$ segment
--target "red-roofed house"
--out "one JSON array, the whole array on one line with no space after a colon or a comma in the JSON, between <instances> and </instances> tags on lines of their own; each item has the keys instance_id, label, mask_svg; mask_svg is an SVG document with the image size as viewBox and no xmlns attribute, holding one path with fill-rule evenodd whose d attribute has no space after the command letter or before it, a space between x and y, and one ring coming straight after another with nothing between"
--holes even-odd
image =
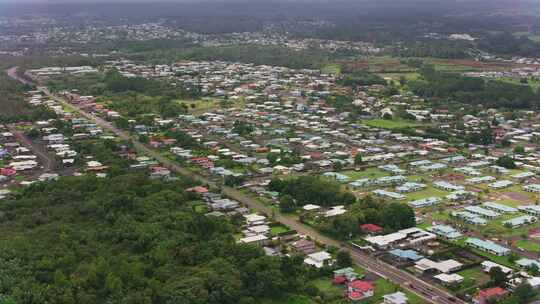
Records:
<instances>
[{"instance_id":1,"label":"red-roofed house","mask_svg":"<svg viewBox=\"0 0 540 304\"><path fill-rule=\"evenodd\" d=\"M347 280L345 276L337 276L332 279L332 284L336 285L340 285L345 283Z\"/></svg>"},{"instance_id":2,"label":"red-roofed house","mask_svg":"<svg viewBox=\"0 0 540 304\"><path fill-rule=\"evenodd\" d=\"M196 186L191 188L186 189L187 192L193 192L201 194L208 193L209 190L205 187L200 186Z\"/></svg>"},{"instance_id":3,"label":"red-roofed house","mask_svg":"<svg viewBox=\"0 0 540 304\"><path fill-rule=\"evenodd\" d=\"M350 300L355 301L364 299L373 296L374 292L374 287L372 283L365 281L360 280L356 280L348 284L347 295Z\"/></svg>"},{"instance_id":4,"label":"red-roofed house","mask_svg":"<svg viewBox=\"0 0 540 304\"><path fill-rule=\"evenodd\" d=\"M12 168L0 168L0 175L6 176L7 177L12 176L16 174L16 170Z\"/></svg>"},{"instance_id":5,"label":"red-roofed house","mask_svg":"<svg viewBox=\"0 0 540 304\"><path fill-rule=\"evenodd\" d=\"M381 233L383 230L383 228L375 224L373 224L367 223L369 224L364 224L360 226L360 229L365 232L370 233L376 234L377 233Z\"/></svg>"},{"instance_id":6,"label":"red-roofed house","mask_svg":"<svg viewBox=\"0 0 540 304\"><path fill-rule=\"evenodd\" d=\"M486 304L491 303L488 301L493 300L500 299L508 295L508 291L500 287L492 287L494 288L489 288L481 290L478 293L473 299L473 303L476 304Z\"/></svg>"}]
</instances>

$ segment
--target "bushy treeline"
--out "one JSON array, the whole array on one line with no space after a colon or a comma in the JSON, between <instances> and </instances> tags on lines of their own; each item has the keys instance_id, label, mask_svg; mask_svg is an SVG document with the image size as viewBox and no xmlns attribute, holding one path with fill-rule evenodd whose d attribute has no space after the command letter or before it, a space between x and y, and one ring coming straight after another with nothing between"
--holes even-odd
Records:
<instances>
[{"instance_id":1,"label":"bushy treeline","mask_svg":"<svg viewBox=\"0 0 540 304\"><path fill-rule=\"evenodd\" d=\"M414 93L427 98L434 98L432 97L447 99L465 104L474 105L480 104L492 107L517 108L527 109L530 108L538 108L540 97L530 86L519 84L515 84L501 81L485 80L481 78L469 77L456 73L437 71L433 65L424 65L419 71L423 78L416 80L412 80L407 83L409 87Z\"/></svg>"},{"instance_id":2,"label":"bushy treeline","mask_svg":"<svg viewBox=\"0 0 540 304\"><path fill-rule=\"evenodd\" d=\"M323 206L349 205L355 202L356 200L355 196L349 192L343 190L338 182L333 181L315 176L303 176L293 179L281 179L275 178L270 182L269 189L272 191L276 191L283 195L290 195L296 202L298 207L301 207L307 204L315 204Z\"/></svg>"},{"instance_id":3,"label":"bushy treeline","mask_svg":"<svg viewBox=\"0 0 540 304\"><path fill-rule=\"evenodd\" d=\"M478 42L478 46L483 50L492 53L516 56L537 57L540 52L540 43L532 40L525 36L517 37L508 32L503 32L501 33L496 33L488 35Z\"/></svg>"}]
</instances>

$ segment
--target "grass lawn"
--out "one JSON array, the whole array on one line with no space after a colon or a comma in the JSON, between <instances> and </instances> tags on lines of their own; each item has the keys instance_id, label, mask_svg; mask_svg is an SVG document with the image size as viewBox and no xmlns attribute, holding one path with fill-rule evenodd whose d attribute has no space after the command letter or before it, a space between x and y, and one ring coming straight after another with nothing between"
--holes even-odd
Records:
<instances>
[{"instance_id":1,"label":"grass lawn","mask_svg":"<svg viewBox=\"0 0 540 304\"><path fill-rule=\"evenodd\" d=\"M526 250L534 252L540 253L540 243L528 240L519 240L515 242L515 246L520 247Z\"/></svg>"},{"instance_id":2,"label":"grass lawn","mask_svg":"<svg viewBox=\"0 0 540 304\"><path fill-rule=\"evenodd\" d=\"M470 285L468 286L464 286L464 288L470 287L474 284L475 285L483 284L489 280L489 275L483 272L481 268L479 267L473 267L475 268L471 268L463 270L458 272L458 274L464 277L464 282L462 283L468 283L470 284L463 284L466 285ZM472 284L471 284L468 282L472 282Z\"/></svg>"},{"instance_id":3,"label":"grass lawn","mask_svg":"<svg viewBox=\"0 0 540 304\"><path fill-rule=\"evenodd\" d=\"M400 119L394 119L390 120L384 119L373 119L371 120L366 120L362 121L362 123L371 127L377 128L388 129L393 129L419 126L419 124L412 121Z\"/></svg>"},{"instance_id":4,"label":"grass lawn","mask_svg":"<svg viewBox=\"0 0 540 304\"><path fill-rule=\"evenodd\" d=\"M340 285L333 285L330 278L322 277L311 282L318 288L321 293L323 293L329 297L340 297L343 295L344 291L344 286Z\"/></svg>"},{"instance_id":5,"label":"grass lawn","mask_svg":"<svg viewBox=\"0 0 540 304\"><path fill-rule=\"evenodd\" d=\"M189 112L197 111L204 111L218 107L219 107L219 102L214 100L198 100L194 101L190 100L180 100L177 102L186 104L188 106Z\"/></svg>"},{"instance_id":6,"label":"grass lawn","mask_svg":"<svg viewBox=\"0 0 540 304\"><path fill-rule=\"evenodd\" d=\"M414 192L408 193L405 194L408 200L416 200L425 198L430 197L443 197L449 194L450 193L433 187L432 186L428 186L427 188L421 191Z\"/></svg>"},{"instance_id":7,"label":"grass lawn","mask_svg":"<svg viewBox=\"0 0 540 304\"><path fill-rule=\"evenodd\" d=\"M386 77L391 78L394 80L399 81L400 78L403 77L408 80L416 80L418 79L420 75L418 73L414 72L406 72L402 73L379 73L378 75L384 78Z\"/></svg>"},{"instance_id":8,"label":"grass lawn","mask_svg":"<svg viewBox=\"0 0 540 304\"><path fill-rule=\"evenodd\" d=\"M468 247L469 250L476 254L501 265L514 269L517 268L515 264L510 262L508 258L508 256L499 256L491 254L488 253L474 248Z\"/></svg>"},{"instance_id":9,"label":"grass lawn","mask_svg":"<svg viewBox=\"0 0 540 304\"><path fill-rule=\"evenodd\" d=\"M432 221L433 220L437 222L447 222L450 220L450 216L449 212L443 211L437 211L432 213L431 212L432 217Z\"/></svg>"},{"instance_id":10,"label":"grass lawn","mask_svg":"<svg viewBox=\"0 0 540 304\"><path fill-rule=\"evenodd\" d=\"M380 169L374 167L372 168L368 168L362 171L357 171L351 170L345 171L340 173L345 175L348 176L351 182L359 179L366 178L377 178L390 175L388 172L380 170Z\"/></svg>"},{"instance_id":11,"label":"grass lawn","mask_svg":"<svg viewBox=\"0 0 540 304\"><path fill-rule=\"evenodd\" d=\"M411 304L422 304L426 302L412 292L404 291L398 286L389 281L382 278L380 278L375 281L375 291L374 296L368 299L358 302L361 303L382 303L383 299L382 297L385 295L400 291L404 292L407 296L409 300L408 303Z\"/></svg>"},{"instance_id":12,"label":"grass lawn","mask_svg":"<svg viewBox=\"0 0 540 304\"><path fill-rule=\"evenodd\" d=\"M275 226L271 227L270 232L271 235L274 236L275 236L282 233L289 231L290 229L289 230L286 226L280 225Z\"/></svg>"},{"instance_id":13,"label":"grass lawn","mask_svg":"<svg viewBox=\"0 0 540 304\"><path fill-rule=\"evenodd\" d=\"M321 68L321 72L327 74L340 75L341 73L341 66L337 64L329 64L327 65L326 65Z\"/></svg>"}]
</instances>

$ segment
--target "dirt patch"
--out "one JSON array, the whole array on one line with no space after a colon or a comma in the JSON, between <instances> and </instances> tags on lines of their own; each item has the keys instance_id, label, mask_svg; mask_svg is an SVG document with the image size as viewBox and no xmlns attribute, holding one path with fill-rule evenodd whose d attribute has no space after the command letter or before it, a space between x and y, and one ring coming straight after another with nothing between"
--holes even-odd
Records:
<instances>
[{"instance_id":1,"label":"dirt patch","mask_svg":"<svg viewBox=\"0 0 540 304\"><path fill-rule=\"evenodd\" d=\"M536 228L534 229L530 229L528 233L530 239L531 238L540 238L540 228Z\"/></svg>"},{"instance_id":2,"label":"dirt patch","mask_svg":"<svg viewBox=\"0 0 540 304\"><path fill-rule=\"evenodd\" d=\"M530 198L526 195L521 193L515 192L506 192L502 193L502 196L508 199L515 200L521 202L526 202L530 200Z\"/></svg>"},{"instance_id":3,"label":"dirt patch","mask_svg":"<svg viewBox=\"0 0 540 304\"><path fill-rule=\"evenodd\" d=\"M447 173L449 174L444 174L439 177L439 178L444 180L447 181L459 181L464 180L465 177L463 175L459 174L451 173Z\"/></svg>"}]
</instances>

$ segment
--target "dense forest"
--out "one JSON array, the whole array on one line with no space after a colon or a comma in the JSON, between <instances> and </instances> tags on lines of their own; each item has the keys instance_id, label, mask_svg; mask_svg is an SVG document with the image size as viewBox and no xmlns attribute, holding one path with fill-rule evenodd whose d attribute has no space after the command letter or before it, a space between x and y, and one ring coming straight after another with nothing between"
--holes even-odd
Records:
<instances>
[{"instance_id":1,"label":"dense forest","mask_svg":"<svg viewBox=\"0 0 540 304\"><path fill-rule=\"evenodd\" d=\"M323 232L338 239L346 239L360 234L359 225L368 223L377 224L389 231L394 231L405 228L413 227L415 223L415 214L411 207L405 204L397 203L391 203L374 199L370 196L357 200L353 194L345 190L338 182L325 178L313 176L303 176L292 179L272 179L269 185L269 190L279 192L280 206L283 213L292 212L300 209L307 204L314 204L324 206L348 205L349 213L327 219L318 218L312 222L302 215L301 220L313 225Z\"/></svg>"},{"instance_id":2,"label":"dense forest","mask_svg":"<svg viewBox=\"0 0 540 304\"><path fill-rule=\"evenodd\" d=\"M409 81L407 84L414 93L427 98L449 100L470 105L484 105L490 107L514 108L529 109L537 109L540 104L540 96L529 85L515 84L506 82L491 80L485 80L481 78L469 77L456 73L437 71L433 65L424 65L419 71L421 75L421 79Z\"/></svg>"},{"instance_id":3,"label":"dense forest","mask_svg":"<svg viewBox=\"0 0 540 304\"><path fill-rule=\"evenodd\" d=\"M23 85L19 82L8 77L2 69L0 76L0 105L1 109L0 114L0 122L11 122L24 120L33 121L44 119L55 118L56 115L45 107L32 108L24 99L24 93L32 88L29 86Z\"/></svg>"},{"instance_id":4,"label":"dense forest","mask_svg":"<svg viewBox=\"0 0 540 304\"><path fill-rule=\"evenodd\" d=\"M349 54L334 54L317 50L312 50L296 51L285 47L275 46L239 45L235 46L206 47L160 50L146 52L132 53L129 58L137 60L147 60L153 63L169 63L175 60L192 60L196 61L213 60L222 60L226 61L252 63L258 65L266 65L281 66L300 69L303 68L320 68L325 65L330 63L334 60L347 57Z\"/></svg>"},{"instance_id":5,"label":"dense forest","mask_svg":"<svg viewBox=\"0 0 540 304\"><path fill-rule=\"evenodd\" d=\"M30 186L0 206L0 222L3 232L0 241L0 302L8 304L53 303L156 303L193 304L260 303L261 299L269 299L304 291L307 273L301 258L281 258L265 256L260 248L237 244L232 236L236 228L227 219L204 216L195 212L191 202L197 198L182 190L193 185L193 181L184 178L168 182L148 179L145 175L132 173L105 179L95 177L63 178L56 182L41 183Z\"/></svg>"},{"instance_id":6,"label":"dense forest","mask_svg":"<svg viewBox=\"0 0 540 304\"><path fill-rule=\"evenodd\" d=\"M528 57L537 57L540 53L540 42L536 42L525 36L517 37L508 32L503 32L486 35L484 39L480 40L478 44L479 48L485 51L492 53L516 56L517 55Z\"/></svg>"},{"instance_id":7,"label":"dense forest","mask_svg":"<svg viewBox=\"0 0 540 304\"><path fill-rule=\"evenodd\" d=\"M341 185L337 182L314 176L302 176L294 179L284 180L275 178L270 182L269 189L272 191L276 191L283 195L289 195L297 202L297 206L301 207L307 204L317 204L323 206L348 205L353 203L357 200L352 193L341 190Z\"/></svg>"}]
</instances>

